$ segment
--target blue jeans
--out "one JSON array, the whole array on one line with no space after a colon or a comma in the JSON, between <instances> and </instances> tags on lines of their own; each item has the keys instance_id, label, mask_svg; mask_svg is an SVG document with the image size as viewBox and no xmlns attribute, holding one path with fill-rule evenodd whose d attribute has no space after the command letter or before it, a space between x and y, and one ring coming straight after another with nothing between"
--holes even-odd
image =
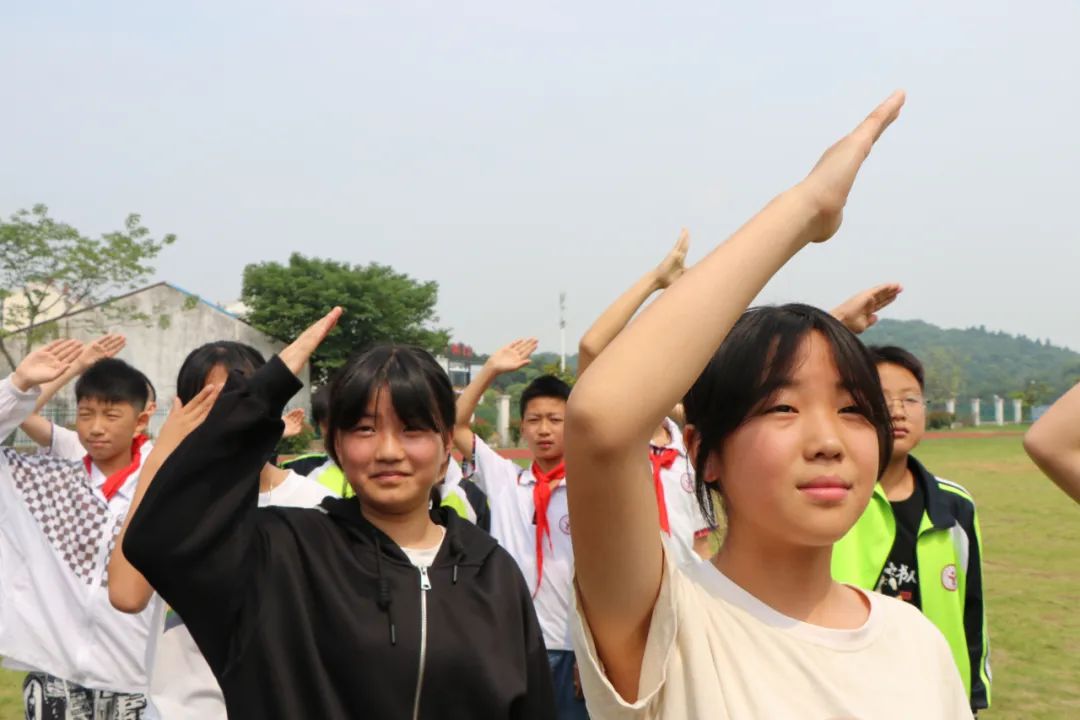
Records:
<instances>
[{"instance_id":1,"label":"blue jeans","mask_svg":"<svg viewBox=\"0 0 1080 720\"><path fill-rule=\"evenodd\" d=\"M588 720L588 714L584 700L577 698L574 683L574 671L575 657L573 651L559 650L548 650L548 657L551 670L554 688L558 720Z\"/></svg>"}]
</instances>

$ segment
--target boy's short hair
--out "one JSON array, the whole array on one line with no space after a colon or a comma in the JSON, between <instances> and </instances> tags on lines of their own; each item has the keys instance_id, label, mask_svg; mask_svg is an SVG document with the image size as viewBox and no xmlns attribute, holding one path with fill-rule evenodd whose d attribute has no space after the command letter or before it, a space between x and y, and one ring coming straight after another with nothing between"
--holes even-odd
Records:
<instances>
[{"instance_id":1,"label":"boy's short hair","mask_svg":"<svg viewBox=\"0 0 1080 720\"><path fill-rule=\"evenodd\" d=\"M157 402L157 395L156 388L150 380L148 376L140 371L140 374L143 378L147 386L148 392L148 402Z\"/></svg>"},{"instance_id":2,"label":"boy's short hair","mask_svg":"<svg viewBox=\"0 0 1080 720\"><path fill-rule=\"evenodd\" d=\"M84 372L75 385L76 400L80 402L85 399L94 399L108 403L122 403L130 405L139 413L146 409L149 396L149 386L145 375L124 361L116 358L106 358L97 362Z\"/></svg>"},{"instance_id":3,"label":"boy's short hair","mask_svg":"<svg viewBox=\"0 0 1080 720\"><path fill-rule=\"evenodd\" d=\"M925 389L925 372L922 363L910 352L898 346L869 346L869 350L876 364L893 364L905 369L915 377L921 389Z\"/></svg>"},{"instance_id":4,"label":"boy's short hair","mask_svg":"<svg viewBox=\"0 0 1080 720\"><path fill-rule=\"evenodd\" d=\"M554 375L543 375L535 379L526 387L521 396L519 404L520 415L524 417L528 405L533 399L542 398L554 398L564 401L568 400L571 389L566 382Z\"/></svg>"}]
</instances>

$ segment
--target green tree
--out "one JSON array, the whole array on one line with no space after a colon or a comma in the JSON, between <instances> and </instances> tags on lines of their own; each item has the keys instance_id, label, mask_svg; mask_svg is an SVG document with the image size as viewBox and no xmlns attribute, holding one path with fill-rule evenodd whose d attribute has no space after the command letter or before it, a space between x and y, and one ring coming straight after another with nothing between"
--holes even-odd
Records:
<instances>
[{"instance_id":1,"label":"green tree","mask_svg":"<svg viewBox=\"0 0 1080 720\"><path fill-rule=\"evenodd\" d=\"M16 361L13 353L27 354L48 332L42 325L79 307L109 302L116 293L133 289L144 283L154 270L150 263L164 247L176 241L172 233L155 240L136 213L128 215L122 229L90 238L70 225L51 218L45 205L39 204L30 209L18 210L6 220L0 220L0 354L13 369ZM20 348L11 347L13 331L29 327L19 338ZM119 318L125 314L122 308L114 308Z\"/></svg>"},{"instance_id":2,"label":"green tree","mask_svg":"<svg viewBox=\"0 0 1080 720\"><path fill-rule=\"evenodd\" d=\"M951 348L935 347L928 350L922 358L925 374L926 393L929 399L936 401L944 401L958 396L963 388L964 382L964 363Z\"/></svg>"},{"instance_id":3,"label":"green tree","mask_svg":"<svg viewBox=\"0 0 1080 720\"><path fill-rule=\"evenodd\" d=\"M576 381L576 376L568 365L565 371L561 369L560 363L556 361L544 365L541 369L542 374L547 375L553 375L561 379L569 385L573 385Z\"/></svg>"},{"instance_id":4,"label":"green tree","mask_svg":"<svg viewBox=\"0 0 1080 720\"><path fill-rule=\"evenodd\" d=\"M312 382L322 382L354 352L379 342L396 342L414 344L436 352L445 351L449 338L448 330L429 327L438 319L435 310L438 286L436 282L420 282L387 266L374 263L362 266L309 257L294 252L286 265L270 262L249 265L244 269L242 299L250 309L247 320L266 333L284 340L295 338L307 327L334 306L342 306L344 313L336 329L319 348L312 360Z\"/></svg>"}]
</instances>

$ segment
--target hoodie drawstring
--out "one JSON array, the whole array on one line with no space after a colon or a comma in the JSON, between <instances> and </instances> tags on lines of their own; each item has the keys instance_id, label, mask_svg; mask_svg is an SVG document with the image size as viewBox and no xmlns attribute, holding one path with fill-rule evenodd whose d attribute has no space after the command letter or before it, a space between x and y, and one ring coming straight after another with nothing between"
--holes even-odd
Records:
<instances>
[{"instance_id":1,"label":"hoodie drawstring","mask_svg":"<svg viewBox=\"0 0 1080 720\"><path fill-rule=\"evenodd\" d=\"M459 563L464 556L464 546L456 534L449 538L450 554L454 561L452 576L452 584L456 584L458 579L458 573Z\"/></svg>"},{"instance_id":2,"label":"hoodie drawstring","mask_svg":"<svg viewBox=\"0 0 1080 720\"><path fill-rule=\"evenodd\" d=\"M378 533L373 533L375 541L377 572L377 604L380 609L387 614L389 630L390 640L392 646L396 646L396 628L394 623L391 605L392 601L389 585L389 581L384 577L383 570L381 543Z\"/></svg>"}]
</instances>

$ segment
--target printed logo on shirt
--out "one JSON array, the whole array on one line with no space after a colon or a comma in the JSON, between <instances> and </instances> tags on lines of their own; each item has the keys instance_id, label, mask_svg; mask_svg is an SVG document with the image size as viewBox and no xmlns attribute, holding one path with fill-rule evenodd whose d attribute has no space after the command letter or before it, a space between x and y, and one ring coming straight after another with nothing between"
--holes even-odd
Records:
<instances>
[{"instance_id":1,"label":"printed logo on shirt","mask_svg":"<svg viewBox=\"0 0 1080 720\"><path fill-rule=\"evenodd\" d=\"M559 521L559 527L562 532L567 535L570 535L570 523L568 515L563 515Z\"/></svg>"},{"instance_id":2,"label":"printed logo on shirt","mask_svg":"<svg viewBox=\"0 0 1080 720\"><path fill-rule=\"evenodd\" d=\"M682 474L681 481L681 485L684 491L688 493L694 493L694 484L693 480L688 472Z\"/></svg>"},{"instance_id":3,"label":"printed logo on shirt","mask_svg":"<svg viewBox=\"0 0 1080 720\"><path fill-rule=\"evenodd\" d=\"M874 591L909 602L914 602L914 591L918 584L918 579L914 568L910 568L905 564L896 565L893 561L889 561L884 570Z\"/></svg>"},{"instance_id":4,"label":"printed logo on shirt","mask_svg":"<svg viewBox=\"0 0 1080 720\"><path fill-rule=\"evenodd\" d=\"M942 584L944 588L950 591L957 591L958 587L958 580L956 566L953 564L949 564L942 570L941 577Z\"/></svg>"}]
</instances>

